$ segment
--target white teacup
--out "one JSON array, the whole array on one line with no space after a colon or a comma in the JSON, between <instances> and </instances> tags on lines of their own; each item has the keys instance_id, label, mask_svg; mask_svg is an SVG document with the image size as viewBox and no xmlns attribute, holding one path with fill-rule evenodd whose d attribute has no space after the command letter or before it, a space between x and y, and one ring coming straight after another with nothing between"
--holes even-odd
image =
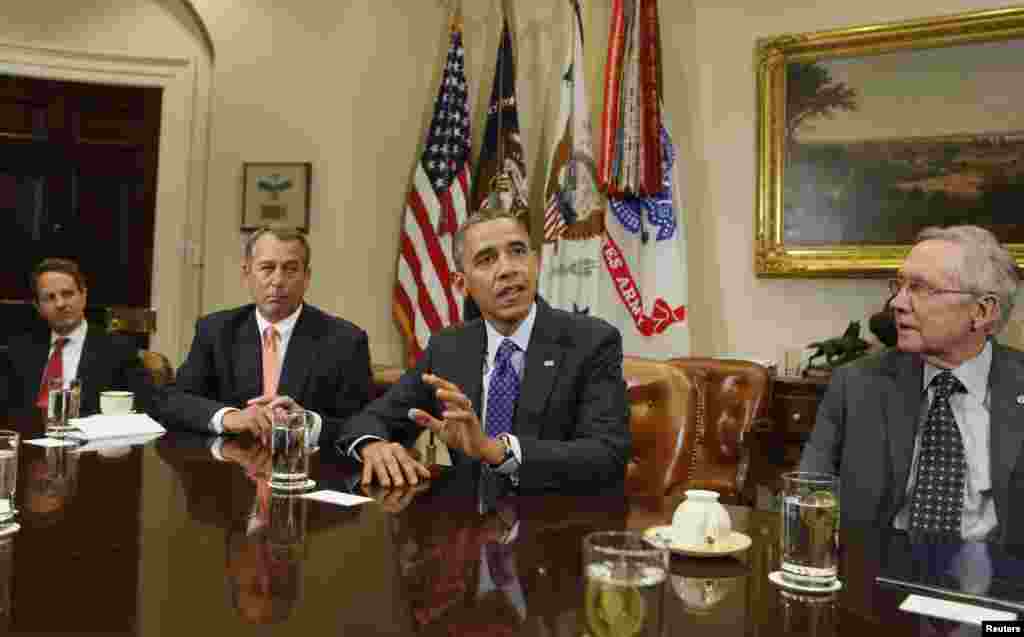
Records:
<instances>
[{"instance_id":1,"label":"white teacup","mask_svg":"<svg viewBox=\"0 0 1024 637\"><path fill-rule=\"evenodd\" d=\"M720 494L714 491L700 490L686 490L686 499L677 507L672 520L673 534L678 542L690 546L697 546L714 549L715 543L728 537L732 532L731 519L727 510L718 501Z\"/></svg>"},{"instance_id":2,"label":"white teacup","mask_svg":"<svg viewBox=\"0 0 1024 637\"><path fill-rule=\"evenodd\" d=\"M133 406L133 392L127 391L103 391L100 395L100 410L102 414L107 415L127 414L132 412Z\"/></svg>"}]
</instances>

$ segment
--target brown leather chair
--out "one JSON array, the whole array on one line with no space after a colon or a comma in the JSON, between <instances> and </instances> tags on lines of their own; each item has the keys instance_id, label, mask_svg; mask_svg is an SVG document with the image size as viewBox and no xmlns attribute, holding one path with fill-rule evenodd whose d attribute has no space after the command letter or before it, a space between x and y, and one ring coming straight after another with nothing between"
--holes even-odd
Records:
<instances>
[{"instance_id":1,"label":"brown leather chair","mask_svg":"<svg viewBox=\"0 0 1024 637\"><path fill-rule=\"evenodd\" d=\"M688 481L692 469L697 427L697 387L685 373L666 362L627 356L624 360L623 371L630 408L630 426L632 434L632 457L627 466L625 489L628 494L659 496L667 494Z\"/></svg>"},{"instance_id":2,"label":"brown leather chair","mask_svg":"<svg viewBox=\"0 0 1024 637\"><path fill-rule=\"evenodd\" d=\"M164 387L173 381L174 377L174 371L167 357L161 353L150 350L139 350L139 358L141 359L143 366L147 371L154 386L159 387Z\"/></svg>"},{"instance_id":3,"label":"brown leather chair","mask_svg":"<svg viewBox=\"0 0 1024 637\"><path fill-rule=\"evenodd\" d=\"M669 364L684 372L697 388L697 410L694 465L686 488L703 488L718 491L724 499L737 499L743 488L749 463L750 451L747 436L756 423L767 416L771 379L769 369L749 361L688 357L669 360Z\"/></svg>"}]
</instances>

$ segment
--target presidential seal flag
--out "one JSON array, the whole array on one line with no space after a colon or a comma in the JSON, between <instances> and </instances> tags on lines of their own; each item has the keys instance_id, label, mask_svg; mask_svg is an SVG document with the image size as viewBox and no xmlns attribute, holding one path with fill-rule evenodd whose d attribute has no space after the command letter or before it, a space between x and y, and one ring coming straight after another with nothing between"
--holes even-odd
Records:
<instances>
[{"instance_id":1,"label":"presidential seal flag","mask_svg":"<svg viewBox=\"0 0 1024 637\"><path fill-rule=\"evenodd\" d=\"M457 12L451 20L450 39L446 62L434 107L433 116L408 195L401 232L396 284L394 290L393 313L406 342L408 359L412 364L425 347L431 333L460 321L463 298L452 285L454 268L452 245L455 231L466 218L471 185L469 174L470 144L470 119L462 33L461 15Z\"/></svg>"},{"instance_id":2,"label":"presidential seal flag","mask_svg":"<svg viewBox=\"0 0 1024 637\"><path fill-rule=\"evenodd\" d=\"M541 295L554 306L571 311L596 313L601 271L601 250L604 233L604 198L597 188L595 159L593 155L589 105L585 83L584 40L579 3L573 0L569 25L569 44L558 91L559 107L555 138L549 157L545 193L544 236L539 287Z\"/></svg>"},{"instance_id":3,"label":"presidential seal flag","mask_svg":"<svg viewBox=\"0 0 1024 637\"><path fill-rule=\"evenodd\" d=\"M680 186L679 154L672 140L660 100L660 48L656 0L614 0L605 78L606 93L599 176L608 196L604 241L601 249L602 270L597 315L617 325L622 333L624 353L661 359L690 354L687 308L687 263L685 227Z\"/></svg>"},{"instance_id":4,"label":"presidential seal flag","mask_svg":"<svg viewBox=\"0 0 1024 637\"><path fill-rule=\"evenodd\" d=\"M528 214L528 191L523 151L520 133L515 84L516 77L514 56L508 18L504 15L502 33L498 51L495 71L482 146L475 173L472 210L479 210L487 199L489 207L498 207L519 214Z\"/></svg>"}]
</instances>

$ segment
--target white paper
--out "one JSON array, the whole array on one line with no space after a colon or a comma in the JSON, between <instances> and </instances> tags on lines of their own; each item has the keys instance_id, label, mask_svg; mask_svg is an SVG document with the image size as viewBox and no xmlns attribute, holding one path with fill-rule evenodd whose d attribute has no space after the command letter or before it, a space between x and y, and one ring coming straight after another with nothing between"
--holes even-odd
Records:
<instances>
[{"instance_id":1,"label":"white paper","mask_svg":"<svg viewBox=\"0 0 1024 637\"><path fill-rule=\"evenodd\" d=\"M301 497L312 499L328 503L349 507L373 501L371 498L330 490L321 490L301 495Z\"/></svg>"},{"instance_id":2,"label":"white paper","mask_svg":"<svg viewBox=\"0 0 1024 637\"><path fill-rule=\"evenodd\" d=\"M79 443L76 441L53 438L37 438L39 439L23 440L24 444L29 444L44 447L77 446Z\"/></svg>"},{"instance_id":3,"label":"white paper","mask_svg":"<svg viewBox=\"0 0 1024 637\"><path fill-rule=\"evenodd\" d=\"M125 448L129 450L131 446L144 444L160 437L163 434L157 433L124 436L113 438L104 438L97 440L90 441L75 450L80 453L112 449Z\"/></svg>"},{"instance_id":4,"label":"white paper","mask_svg":"<svg viewBox=\"0 0 1024 637\"><path fill-rule=\"evenodd\" d=\"M1016 614L1008 612L952 601L911 594L904 601L900 606L900 609L908 612L981 626L982 621L1003 620L1013 620L1017 618Z\"/></svg>"},{"instance_id":5,"label":"white paper","mask_svg":"<svg viewBox=\"0 0 1024 637\"><path fill-rule=\"evenodd\" d=\"M97 415L76 419L72 419L68 422L81 432L75 432L75 436L90 441L107 438L113 438L151 434L165 433L166 431L162 426L146 414L121 414L117 415Z\"/></svg>"}]
</instances>

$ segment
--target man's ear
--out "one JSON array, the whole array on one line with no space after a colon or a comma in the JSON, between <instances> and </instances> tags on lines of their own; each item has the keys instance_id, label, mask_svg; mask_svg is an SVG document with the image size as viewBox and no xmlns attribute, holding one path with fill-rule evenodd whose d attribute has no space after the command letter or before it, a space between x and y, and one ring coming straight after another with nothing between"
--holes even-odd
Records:
<instances>
[{"instance_id":1,"label":"man's ear","mask_svg":"<svg viewBox=\"0 0 1024 637\"><path fill-rule=\"evenodd\" d=\"M453 273L453 277L452 282L453 286L461 295L465 296L467 295L466 288L466 282L464 273L457 271Z\"/></svg>"},{"instance_id":2,"label":"man's ear","mask_svg":"<svg viewBox=\"0 0 1024 637\"><path fill-rule=\"evenodd\" d=\"M999 321L1001 313L1000 301L996 295L992 294L986 294L977 299L975 306L975 311L972 319L974 326L982 331L986 334L991 334L994 327Z\"/></svg>"}]
</instances>

